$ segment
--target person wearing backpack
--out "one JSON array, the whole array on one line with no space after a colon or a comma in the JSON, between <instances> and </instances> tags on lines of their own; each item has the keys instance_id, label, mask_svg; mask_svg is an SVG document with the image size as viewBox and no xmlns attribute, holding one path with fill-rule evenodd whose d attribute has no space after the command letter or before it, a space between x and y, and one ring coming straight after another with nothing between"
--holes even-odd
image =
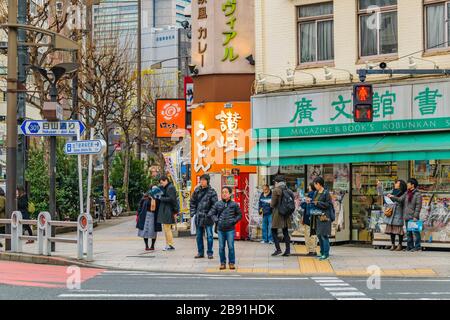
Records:
<instances>
[{"instance_id":1,"label":"person wearing backpack","mask_svg":"<svg viewBox=\"0 0 450 320\"><path fill-rule=\"evenodd\" d=\"M292 227L291 216L295 209L294 195L292 191L287 188L285 180L283 176L277 176L275 179L275 187L272 193L271 206L273 212L272 223L272 235L276 250L271 256L276 256L282 253L278 237L278 229L282 229L284 240L286 245L286 249L282 256L290 256L290 239L288 229Z\"/></svg>"},{"instance_id":2,"label":"person wearing backpack","mask_svg":"<svg viewBox=\"0 0 450 320\"><path fill-rule=\"evenodd\" d=\"M307 199L308 203L312 202L313 205L311 221L311 234L316 234L319 240L320 248L320 253L319 260L325 260L329 259L330 245L329 237L331 236L332 223L335 218L335 214L334 209L329 191L324 188L324 179L321 177L316 177L313 182L316 189L312 199Z\"/></svg>"}]
</instances>

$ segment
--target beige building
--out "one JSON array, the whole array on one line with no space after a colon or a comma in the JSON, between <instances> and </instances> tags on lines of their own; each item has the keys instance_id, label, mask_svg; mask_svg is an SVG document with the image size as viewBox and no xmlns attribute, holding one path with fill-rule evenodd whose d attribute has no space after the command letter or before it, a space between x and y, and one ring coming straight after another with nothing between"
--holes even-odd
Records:
<instances>
[{"instance_id":1,"label":"beige building","mask_svg":"<svg viewBox=\"0 0 450 320\"><path fill-rule=\"evenodd\" d=\"M424 195L423 208L420 216L424 225L422 233L423 246L450 246L450 225L447 204L450 192L450 81L446 75L422 76L408 74L396 75L368 75L366 82L373 84L373 122L354 122L352 84L359 82L357 69L379 69L380 62L387 62L387 69L450 69L450 1L426 0L255 0L255 53L256 71L255 94L252 98L252 136L259 141L257 147L235 163L260 166L260 184L264 182L272 183L276 173L285 175L288 185L302 197L308 185L318 176L324 177L326 187L332 194L336 215L333 231L333 241L361 241L383 246L390 244L384 221L382 192L391 192L397 179L416 178Z\"/></svg>"},{"instance_id":2,"label":"beige building","mask_svg":"<svg viewBox=\"0 0 450 320\"><path fill-rule=\"evenodd\" d=\"M312 73L317 78L317 85L323 85L349 82L349 74L345 71L333 71L332 67L347 70L353 74L356 82L356 69L367 67L365 63L377 64L382 61L388 62L389 68L409 68L411 56L418 69L434 68L433 61L442 69L450 67L450 62L448 38L450 34L447 18L449 14L449 1L421 0L339 0L332 1L320 0L288 0L284 1L256 0L256 73L265 73L281 77L288 85L286 69L297 69L295 76L294 85L307 85L312 83L312 77L299 71ZM329 67L333 75L332 79L326 81L324 67ZM267 82L280 83L276 78L267 78ZM424 58L430 61L417 60L413 58ZM380 79L389 79L386 75Z\"/></svg>"}]
</instances>

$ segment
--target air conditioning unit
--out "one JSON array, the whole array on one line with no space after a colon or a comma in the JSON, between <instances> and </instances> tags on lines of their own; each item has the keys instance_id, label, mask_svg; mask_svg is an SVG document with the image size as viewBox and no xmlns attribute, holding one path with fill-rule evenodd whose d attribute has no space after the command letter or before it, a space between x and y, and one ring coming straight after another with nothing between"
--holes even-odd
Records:
<instances>
[{"instance_id":1,"label":"air conditioning unit","mask_svg":"<svg viewBox=\"0 0 450 320\"><path fill-rule=\"evenodd\" d=\"M63 2L61 1L57 1L56 4L56 13L58 14L62 14L63 10Z\"/></svg>"}]
</instances>

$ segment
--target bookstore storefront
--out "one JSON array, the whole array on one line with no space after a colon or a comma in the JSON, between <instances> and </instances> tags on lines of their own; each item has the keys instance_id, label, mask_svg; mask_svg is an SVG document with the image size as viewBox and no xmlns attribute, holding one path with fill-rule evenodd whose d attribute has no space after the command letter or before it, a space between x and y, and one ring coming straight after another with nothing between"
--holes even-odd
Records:
<instances>
[{"instance_id":1,"label":"bookstore storefront","mask_svg":"<svg viewBox=\"0 0 450 320\"><path fill-rule=\"evenodd\" d=\"M424 222L423 238L424 246L450 246L450 218L448 205L450 201L450 159L450 100L450 82L441 79L433 82L407 82L399 84L382 84L374 87L374 123L353 123L351 87L344 87L321 90L261 95L252 98L252 116L253 136L257 141L257 145L243 157L234 160L238 165L256 165L260 167L259 174L267 176L267 183L277 174L284 174L292 188L304 193L308 184L318 175L325 179L327 188L332 192L337 218L334 224L335 241L357 241L383 244L387 239L384 234L382 199L376 186L380 180L385 192L391 191L396 179L417 178L424 196L421 218Z\"/></svg>"}]
</instances>

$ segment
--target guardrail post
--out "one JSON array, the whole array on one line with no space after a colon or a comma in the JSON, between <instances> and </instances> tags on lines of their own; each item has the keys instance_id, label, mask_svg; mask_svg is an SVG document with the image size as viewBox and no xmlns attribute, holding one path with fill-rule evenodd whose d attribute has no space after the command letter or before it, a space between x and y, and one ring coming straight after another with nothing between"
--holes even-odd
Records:
<instances>
[{"instance_id":1,"label":"guardrail post","mask_svg":"<svg viewBox=\"0 0 450 320\"><path fill-rule=\"evenodd\" d=\"M44 212L45 216L46 216L45 225L45 234L43 244L44 249L43 251L44 255L51 256L51 242L49 238L52 236L51 230L51 226L50 221L51 223L51 216L49 212Z\"/></svg>"},{"instance_id":2,"label":"guardrail post","mask_svg":"<svg viewBox=\"0 0 450 320\"><path fill-rule=\"evenodd\" d=\"M11 251L14 252L18 252L18 253L22 252L22 246L20 238L19 238L22 233L22 227L21 223L22 217L22 213L19 211L14 211L11 216Z\"/></svg>"},{"instance_id":3,"label":"guardrail post","mask_svg":"<svg viewBox=\"0 0 450 320\"><path fill-rule=\"evenodd\" d=\"M88 214L84 213L78 217L78 223L77 227L78 231L77 234L77 243L78 259L83 259L85 254L86 254L86 261L93 261L93 221L92 217ZM86 252L85 252L84 247L84 243L86 240Z\"/></svg>"},{"instance_id":4,"label":"guardrail post","mask_svg":"<svg viewBox=\"0 0 450 320\"><path fill-rule=\"evenodd\" d=\"M37 236L38 250L38 254L41 255L45 254L44 250L47 243L47 236L46 231L47 221L51 220L51 215L47 212L42 212L38 214L37 225L37 232L38 232Z\"/></svg>"}]
</instances>

